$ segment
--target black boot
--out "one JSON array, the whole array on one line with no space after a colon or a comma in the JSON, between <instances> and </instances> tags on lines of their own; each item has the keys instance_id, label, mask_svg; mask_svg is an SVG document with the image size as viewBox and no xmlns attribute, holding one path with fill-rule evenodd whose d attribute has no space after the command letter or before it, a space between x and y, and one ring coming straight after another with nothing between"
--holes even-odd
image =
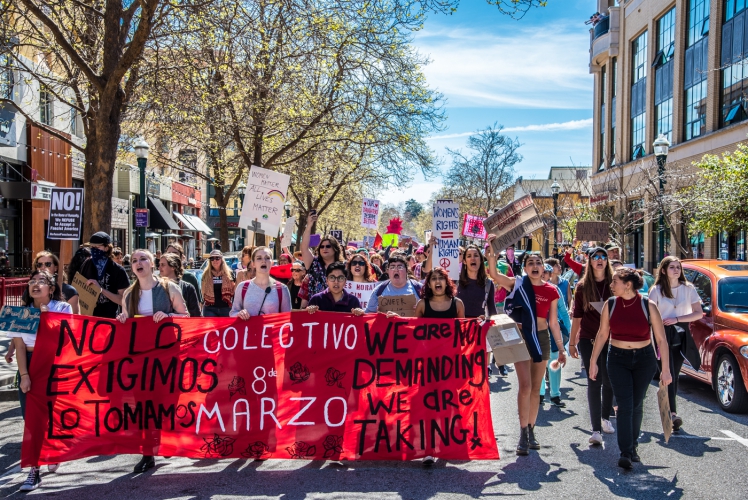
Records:
<instances>
[{"instance_id":1,"label":"black boot","mask_svg":"<svg viewBox=\"0 0 748 500\"><path fill-rule=\"evenodd\" d=\"M529 448L534 450L538 450L541 448L540 444L535 437L534 432L534 425L528 425L527 430L528 428L528 436Z\"/></svg>"},{"instance_id":2,"label":"black boot","mask_svg":"<svg viewBox=\"0 0 748 500\"><path fill-rule=\"evenodd\" d=\"M518 455L525 456L529 454L528 431L528 427L522 427L521 432L520 439L516 449L516 454Z\"/></svg>"},{"instance_id":3,"label":"black boot","mask_svg":"<svg viewBox=\"0 0 748 500\"><path fill-rule=\"evenodd\" d=\"M138 463L134 468L134 473L143 473L155 466L155 461L153 456L147 456L143 455L141 459Z\"/></svg>"}]
</instances>

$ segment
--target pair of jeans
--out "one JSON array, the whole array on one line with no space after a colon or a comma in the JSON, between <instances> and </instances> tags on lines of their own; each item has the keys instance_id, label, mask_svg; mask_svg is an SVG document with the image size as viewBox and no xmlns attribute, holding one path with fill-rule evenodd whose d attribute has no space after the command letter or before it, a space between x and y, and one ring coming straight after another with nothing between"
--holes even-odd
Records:
<instances>
[{"instance_id":1,"label":"pair of jeans","mask_svg":"<svg viewBox=\"0 0 748 500\"><path fill-rule=\"evenodd\" d=\"M602 355L598 357L598 375L597 380L593 380L589 379L589 370L593 346L592 340L583 338L578 340L578 349L583 361L587 376L587 396L592 430L598 432L602 432L602 419L609 420L612 412L613 392L608 376L606 364ZM602 351L606 352L607 346L607 342Z\"/></svg>"},{"instance_id":2,"label":"pair of jeans","mask_svg":"<svg viewBox=\"0 0 748 500\"><path fill-rule=\"evenodd\" d=\"M208 306L203 307L203 317L228 317L232 307L224 307Z\"/></svg>"},{"instance_id":3,"label":"pair of jeans","mask_svg":"<svg viewBox=\"0 0 748 500\"><path fill-rule=\"evenodd\" d=\"M643 404L648 388L657 369L656 357L651 344L643 348L635 349L624 349L610 346L607 358L608 375L618 404L617 421L617 436L620 453L632 457L637 448L643 415Z\"/></svg>"},{"instance_id":4,"label":"pair of jeans","mask_svg":"<svg viewBox=\"0 0 748 500\"><path fill-rule=\"evenodd\" d=\"M547 363L548 377L550 393L550 397L560 397L561 368L555 371L551 369L551 362L558 359L559 353L551 351L550 358ZM544 397L546 390L546 385L545 380L541 383L540 395Z\"/></svg>"},{"instance_id":5,"label":"pair of jeans","mask_svg":"<svg viewBox=\"0 0 748 500\"><path fill-rule=\"evenodd\" d=\"M20 377L20 370L17 374L19 399L20 406L23 420L25 420L26 398L26 393L23 392L20 387L21 375ZM27 372L29 371L33 352L26 350L26 356L27 366L26 368Z\"/></svg>"}]
</instances>

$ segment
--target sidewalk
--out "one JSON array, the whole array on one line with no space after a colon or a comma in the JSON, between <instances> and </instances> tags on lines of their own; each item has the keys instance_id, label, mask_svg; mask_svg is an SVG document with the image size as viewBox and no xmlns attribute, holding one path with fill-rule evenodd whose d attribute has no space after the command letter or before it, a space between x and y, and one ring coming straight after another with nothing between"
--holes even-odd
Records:
<instances>
[{"instance_id":1,"label":"sidewalk","mask_svg":"<svg viewBox=\"0 0 748 500\"><path fill-rule=\"evenodd\" d=\"M14 382L17 369L15 360L15 356L12 364L5 363L4 357L10 343L10 338L2 338L0 341L0 389L3 389Z\"/></svg>"}]
</instances>

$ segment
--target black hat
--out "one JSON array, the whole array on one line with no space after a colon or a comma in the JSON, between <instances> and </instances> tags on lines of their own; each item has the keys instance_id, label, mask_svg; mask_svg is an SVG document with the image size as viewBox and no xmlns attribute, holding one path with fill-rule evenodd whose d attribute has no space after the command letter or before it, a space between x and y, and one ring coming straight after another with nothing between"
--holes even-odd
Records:
<instances>
[{"instance_id":1,"label":"black hat","mask_svg":"<svg viewBox=\"0 0 748 500\"><path fill-rule=\"evenodd\" d=\"M608 252L605 248L601 247L595 247L588 250L587 253L590 258L594 255L599 252L604 254L607 258Z\"/></svg>"},{"instance_id":2,"label":"black hat","mask_svg":"<svg viewBox=\"0 0 748 500\"><path fill-rule=\"evenodd\" d=\"M97 245L107 245L111 244L111 239L110 235L102 231L100 231L93 234L89 239L89 243Z\"/></svg>"}]
</instances>

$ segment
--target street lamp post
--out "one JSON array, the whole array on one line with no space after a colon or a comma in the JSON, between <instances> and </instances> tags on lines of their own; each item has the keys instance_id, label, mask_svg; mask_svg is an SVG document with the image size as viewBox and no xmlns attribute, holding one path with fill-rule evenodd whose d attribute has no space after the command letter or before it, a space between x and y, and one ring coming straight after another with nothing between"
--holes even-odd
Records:
<instances>
[{"instance_id":1,"label":"street lamp post","mask_svg":"<svg viewBox=\"0 0 748 500\"><path fill-rule=\"evenodd\" d=\"M665 167L670 143L664 134L660 134L653 144L655 157L656 157L658 168L660 207L658 235L658 243L659 261L664 257L665 250L664 237L664 231L665 227L663 202L665 179Z\"/></svg>"},{"instance_id":2,"label":"street lamp post","mask_svg":"<svg viewBox=\"0 0 748 500\"><path fill-rule=\"evenodd\" d=\"M560 190L560 186L554 178L554 180L551 189L553 197L553 212L554 216L553 223L554 257L556 253L557 255L556 249L557 231L558 223L557 214L558 210L557 203Z\"/></svg>"},{"instance_id":3,"label":"street lamp post","mask_svg":"<svg viewBox=\"0 0 748 500\"><path fill-rule=\"evenodd\" d=\"M242 180L237 186L237 193L240 199L241 205L243 211L243 207L246 190L246 185ZM242 246L244 246L245 240L245 233L246 229L240 227L240 235Z\"/></svg>"},{"instance_id":4,"label":"street lamp post","mask_svg":"<svg viewBox=\"0 0 748 500\"><path fill-rule=\"evenodd\" d=\"M149 144L141 137L134 146L135 153L138 159L137 160L139 169L140 199L140 208L146 208L146 168L149 149ZM138 247L142 249L146 248L146 236L145 238L146 227L139 227L138 230L139 238Z\"/></svg>"}]
</instances>

